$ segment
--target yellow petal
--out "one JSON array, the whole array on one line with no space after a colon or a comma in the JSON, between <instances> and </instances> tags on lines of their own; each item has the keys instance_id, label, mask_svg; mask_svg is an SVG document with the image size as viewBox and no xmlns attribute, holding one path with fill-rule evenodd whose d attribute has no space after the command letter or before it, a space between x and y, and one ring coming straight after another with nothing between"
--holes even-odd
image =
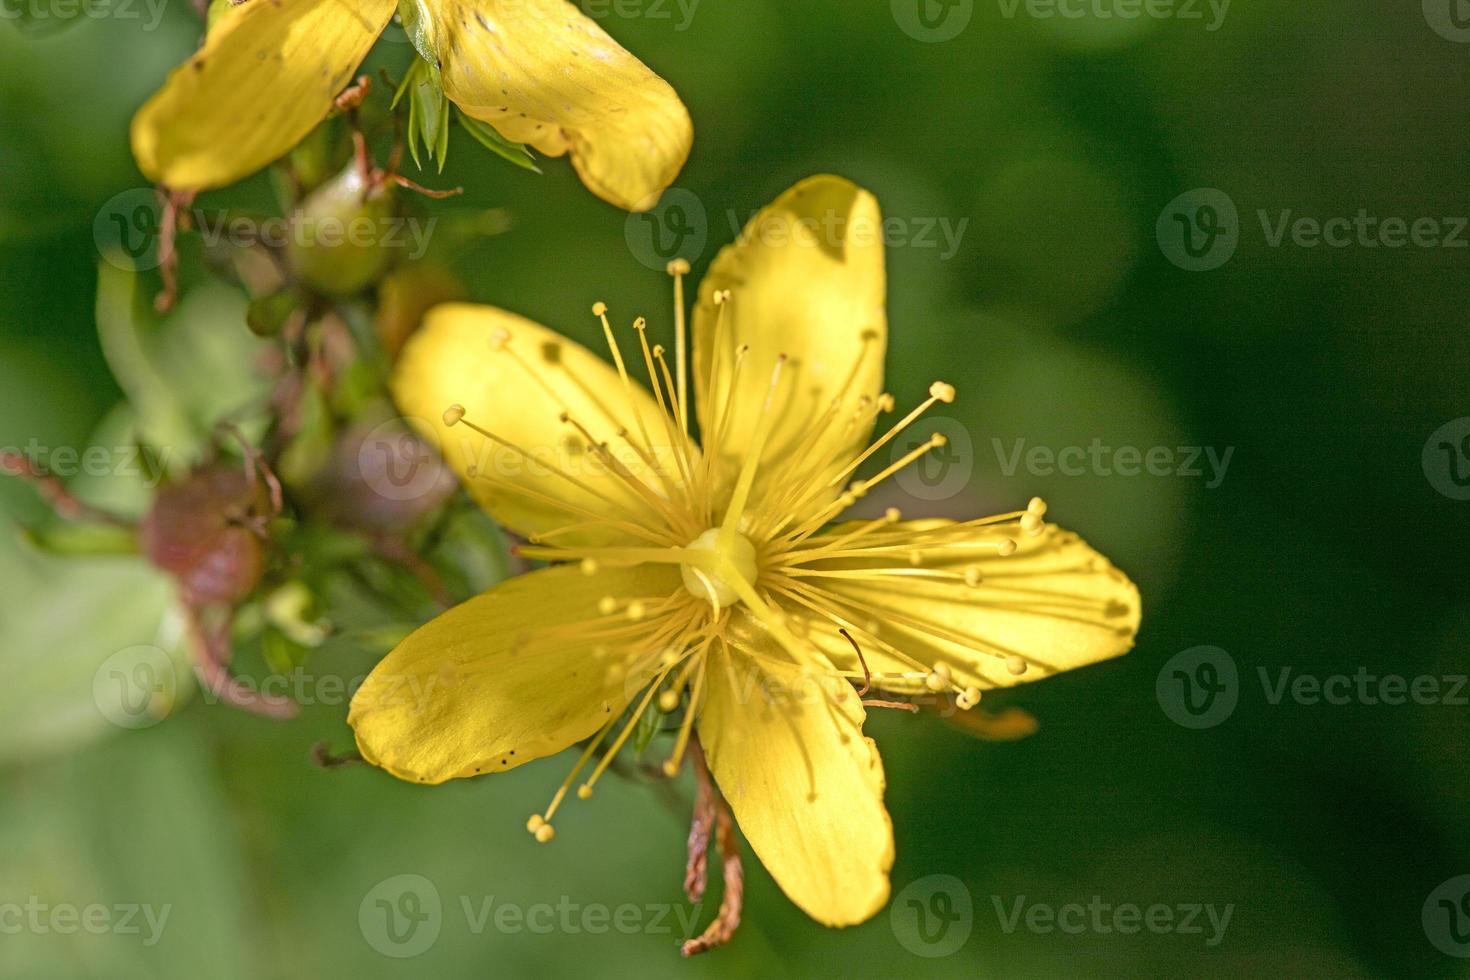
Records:
<instances>
[{"instance_id":1,"label":"yellow petal","mask_svg":"<svg viewBox=\"0 0 1470 980\"><path fill-rule=\"evenodd\" d=\"M672 87L605 33L599 26L567 0L426 0L435 13L432 42L440 60L444 92L468 114L491 124L507 139L529 144L550 157L567 153L586 186L604 200L629 210L647 210L674 180L688 156L693 138L691 118Z\"/></svg>"},{"instance_id":2,"label":"yellow petal","mask_svg":"<svg viewBox=\"0 0 1470 980\"><path fill-rule=\"evenodd\" d=\"M693 316L694 358L700 423L707 436L728 397L735 347L749 345L718 451L730 471L752 446L778 355L787 355L775 410L780 416L765 445L755 499L760 499L761 472L770 473L770 463L786 457L836 398L842 399L843 414L821 425L825 434L802 452L809 458L850 459L872 430L870 425L844 431L843 424L862 396L877 396L882 386L886 336L884 252L879 205L872 195L841 177L820 174L798 183L751 219L738 239L720 251L701 285ZM724 310L726 322L717 348L718 311L713 296L724 289L734 297Z\"/></svg>"},{"instance_id":3,"label":"yellow petal","mask_svg":"<svg viewBox=\"0 0 1470 980\"><path fill-rule=\"evenodd\" d=\"M885 783L881 759L872 740L862 734L864 710L849 684L808 680L800 668L720 647L710 653L707 681L708 695L699 720L700 738L716 780L750 846L789 898L811 917L826 926L847 926L867 920L887 902L894 852L892 825L882 801ZM773 643L761 653L781 657Z\"/></svg>"},{"instance_id":4,"label":"yellow petal","mask_svg":"<svg viewBox=\"0 0 1470 980\"><path fill-rule=\"evenodd\" d=\"M349 716L363 758L404 780L428 783L504 770L559 751L592 734L626 707L631 692L616 666L632 655L618 648L599 656L593 645L607 640L596 637L576 638L576 625L599 618L599 598L666 594L679 585L678 572L666 566L604 571L589 577L574 566L559 566L513 578L445 613L414 632L376 666L352 700Z\"/></svg>"},{"instance_id":5,"label":"yellow petal","mask_svg":"<svg viewBox=\"0 0 1470 980\"><path fill-rule=\"evenodd\" d=\"M1038 537L1016 533L1016 552L1001 558L994 547L998 534L976 535L984 544L976 550L915 548L918 564L902 563L905 568L962 573L973 566L982 575L978 585L911 577L857 580L828 577L803 579L840 597L837 607L852 621L878 631L855 630L870 670L886 672L923 670L942 662L952 670L957 685L989 689L1032 681L1121 655L1132 648L1141 617L1140 593L1130 579L1075 534L1048 524ZM861 670L849 645L829 627L810 631L820 648L843 670ZM813 563L823 570L849 570L894 564L856 558ZM898 523L894 531L913 535L953 523L927 520ZM890 690L922 690L923 680L883 683ZM892 655L890 647L923 665L919 668ZM857 525L839 525L826 533L837 535Z\"/></svg>"},{"instance_id":6,"label":"yellow petal","mask_svg":"<svg viewBox=\"0 0 1470 980\"><path fill-rule=\"evenodd\" d=\"M659 481L616 434L623 427L640 440L639 415L654 444L653 455L674 470L656 402L635 380L631 387L633 408L616 370L585 348L529 320L497 308L470 304L448 304L433 308L403 350L390 382L395 402L426 436L436 442L475 498L502 524L526 536L602 517L643 525L661 524L651 504L588 453L576 429L560 419L564 412L587 428L599 442L607 442L624 465L648 485L657 486ZM495 444L463 424L447 428L442 414L453 403L466 409L465 418L530 454L531 458ZM649 543L607 527L556 538L555 543ZM625 326L617 337L629 364L635 363L630 345L638 338ZM491 349L497 333L509 340L507 350Z\"/></svg>"},{"instance_id":7,"label":"yellow petal","mask_svg":"<svg viewBox=\"0 0 1470 980\"><path fill-rule=\"evenodd\" d=\"M303 139L328 113L396 9L393 0L250 0L225 12L209 32L204 47L171 74L165 84L135 115L131 130L133 151L141 171L151 180L179 190L205 190L232 183L275 161Z\"/></svg>"}]
</instances>

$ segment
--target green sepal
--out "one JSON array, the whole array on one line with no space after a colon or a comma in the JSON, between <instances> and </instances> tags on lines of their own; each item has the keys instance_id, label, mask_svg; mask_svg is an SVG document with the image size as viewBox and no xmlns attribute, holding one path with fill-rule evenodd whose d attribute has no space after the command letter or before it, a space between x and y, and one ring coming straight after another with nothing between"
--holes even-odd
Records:
<instances>
[{"instance_id":1,"label":"green sepal","mask_svg":"<svg viewBox=\"0 0 1470 980\"><path fill-rule=\"evenodd\" d=\"M540 174L542 172L535 162L535 157L527 146L507 139L486 122L473 118L456 106L456 116L461 126L472 136L490 151L521 168Z\"/></svg>"}]
</instances>

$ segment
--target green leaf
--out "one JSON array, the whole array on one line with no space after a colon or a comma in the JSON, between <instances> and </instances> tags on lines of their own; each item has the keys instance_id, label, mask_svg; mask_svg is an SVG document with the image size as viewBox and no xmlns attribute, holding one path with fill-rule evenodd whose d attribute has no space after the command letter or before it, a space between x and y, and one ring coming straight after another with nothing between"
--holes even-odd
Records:
<instances>
[{"instance_id":1,"label":"green leaf","mask_svg":"<svg viewBox=\"0 0 1470 980\"><path fill-rule=\"evenodd\" d=\"M185 294L174 312L160 322L143 304L137 274L125 267L127 263L104 261L100 264L96 310L99 337L106 360L135 413L136 438L161 450L160 458L166 471L175 473L206 455L217 423L226 418L249 425L252 420L241 415L244 410L263 404L270 384L254 367L265 344L246 329L247 303L235 290L210 284Z\"/></svg>"},{"instance_id":2,"label":"green leaf","mask_svg":"<svg viewBox=\"0 0 1470 980\"><path fill-rule=\"evenodd\" d=\"M542 170L536 165L534 156L528 147L505 138L489 124L468 115L456 107L457 119L467 132L493 153L524 169L540 174Z\"/></svg>"},{"instance_id":3,"label":"green leaf","mask_svg":"<svg viewBox=\"0 0 1470 980\"><path fill-rule=\"evenodd\" d=\"M89 524L58 523L40 528L22 528L21 534L26 543L44 553L57 556L80 556L93 557L137 554L139 549L136 531L128 527L106 524Z\"/></svg>"},{"instance_id":4,"label":"green leaf","mask_svg":"<svg viewBox=\"0 0 1470 980\"><path fill-rule=\"evenodd\" d=\"M188 718L152 730L132 734L90 751L22 770L0 796L0 838L6 842L5 878L40 902L107 910L108 929L20 929L0 943L0 972L9 977L107 977L111 980L193 980L205 973L213 980L242 980L267 974L268 945L257 932L270 913L250 900L258 891L236 813L224 788L214 734Z\"/></svg>"},{"instance_id":5,"label":"green leaf","mask_svg":"<svg viewBox=\"0 0 1470 980\"><path fill-rule=\"evenodd\" d=\"M173 607L173 583L140 558L55 558L32 553L17 555L18 574L6 578L11 583L0 599L0 702L0 763L64 751L102 736L149 724L165 715L192 689L192 674Z\"/></svg>"}]
</instances>

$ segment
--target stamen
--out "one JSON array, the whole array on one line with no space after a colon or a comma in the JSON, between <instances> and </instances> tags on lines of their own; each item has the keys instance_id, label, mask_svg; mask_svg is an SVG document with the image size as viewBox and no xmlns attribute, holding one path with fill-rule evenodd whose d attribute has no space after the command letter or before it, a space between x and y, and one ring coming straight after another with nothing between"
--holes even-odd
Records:
<instances>
[{"instance_id":1,"label":"stamen","mask_svg":"<svg viewBox=\"0 0 1470 980\"><path fill-rule=\"evenodd\" d=\"M707 659L701 649L697 656L698 668L690 695L689 706L679 730L673 752L663 765L664 774L671 778L677 775L681 763L691 735L694 722L697 716L706 670ZM710 641L706 641L706 648Z\"/></svg>"},{"instance_id":2,"label":"stamen","mask_svg":"<svg viewBox=\"0 0 1470 980\"><path fill-rule=\"evenodd\" d=\"M629 411L633 416L645 446L651 450L653 445L635 397L631 379L628 373L618 344L607 316L607 305L599 300L592 308L593 315L598 317L603 328L604 336L609 348L622 383Z\"/></svg>"},{"instance_id":3,"label":"stamen","mask_svg":"<svg viewBox=\"0 0 1470 980\"><path fill-rule=\"evenodd\" d=\"M784 353L777 357L752 444L743 464L735 489L721 526L721 550L728 551L731 546L750 493L765 444L775 424L776 415L770 410L779 386L782 369L787 359Z\"/></svg>"},{"instance_id":4,"label":"stamen","mask_svg":"<svg viewBox=\"0 0 1470 980\"><path fill-rule=\"evenodd\" d=\"M664 679L672 668L672 665L664 667L649 685L647 690L622 731L600 761L591 775L578 791L579 798L586 799L591 796L595 785L635 729L637 722L647 708Z\"/></svg>"},{"instance_id":5,"label":"stamen","mask_svg":"<svg viewBox=\"0 0 1470 980\"><path fill-rule=\"evenodd\" d=\"M689 272L689 263L681 257L668 263L667 270L674 280L675 334L676 370L678 381L677 394L678 398L680 430L687 436L688 431L687 402L687 348L683 276Z\"/></svg>"},{"instance_id":6,"label":"stamen","mask_svg":"<svg viewBox=\"0 0 1470 980\"><path fill-rule=\"evenodd\" d=\"M584 749L575 765L560 785L544 814L532 814L527 823L527 830L541 843L549 842L554 836L555 832L550 821L564 798L570 786L615 722L615 718L606 723Z\"/></svg>"}]
</instances>

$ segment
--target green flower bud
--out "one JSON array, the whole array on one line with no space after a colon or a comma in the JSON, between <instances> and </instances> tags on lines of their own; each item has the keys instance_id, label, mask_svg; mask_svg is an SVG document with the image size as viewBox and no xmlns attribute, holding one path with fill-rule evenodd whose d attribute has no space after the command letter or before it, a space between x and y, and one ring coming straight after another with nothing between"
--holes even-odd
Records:
<instances>
[{"instance_id":1,"label":"green flower bud","mask_svg":"<svg viewBox=\"0 0 1470 980\"><path fill-rule=\"evenodd\" d=\"M328 295L343 296L358 293L382 277L397 260L396 195L391 184L381 181L368 182L354 162L306 197L292 216L288 256L298 279L309 288Z\"/></svg>"}]
</instances>

